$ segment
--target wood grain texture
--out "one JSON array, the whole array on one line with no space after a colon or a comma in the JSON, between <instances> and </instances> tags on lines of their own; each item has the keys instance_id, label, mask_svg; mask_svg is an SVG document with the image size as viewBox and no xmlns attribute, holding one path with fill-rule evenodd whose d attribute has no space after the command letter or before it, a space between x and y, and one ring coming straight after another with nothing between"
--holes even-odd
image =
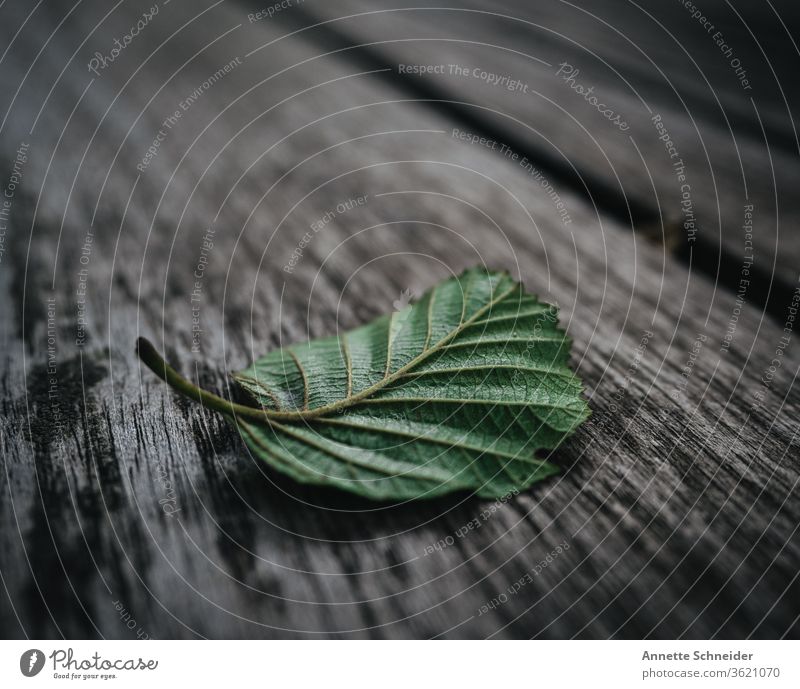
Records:
<instances>
[{"instance_id":1,"label":"wood grain texture","mask_svg":"<svg viewBox=\"0 0 800 689\"><path fill-rule=\"evenodd\" d=\"M769 289L775 297L770 304L779 314L796 281L800 236L791 230L800 215L800 203L792 191L800 170L800 145L793 116L799 106L788 75L799 56L793 41L798 15L793 3L758 3L736 8L724 2L703 5L709 19L703 25L677 2L531 3L507 0L489 6L473 0L445 10L436 2L414 3L349 0L342 3L304 5L305 23L325 22L324 29L341 34L342 41L378 53L398 78L403 76L411 88L430 88L466 116L479 118L503 140L524 150L533 159L552 159L552 165L580 171L581 178L571 182L602 207L614 195L650 212L637 214L616 199L614 208L623 222L668 244L698 267L736 291L739 286L739 266L746 251L742 206L753 204L756 228L752 248L760 278L748 285L748 300L769 302ZM441 73L407 75L407 65L441 65ZM600 188L594 178L605 180L610 189ZM676 177L679 162L686 180Z\"/></svg>"},{"instance_id":2,"label":"wood grain texture","mask_svg":"<svg viewBox=\"0 0 800 689\"><path fill-rule=\"evenodd\" d=\"M4 636L136 638L481 637L770 637L797 634L800 507L797 502L798 353L793 336L768 384L784 326L608 216L567 188L557 188L572 221L565 225L552 197L517 162L452 136L454 122L383 75L367 74L346 54L329 54L309 35L287 36L278 20L250 22L242 5L169 3L111 65L92 76L85 67L95 50L107 51L145 9L92 3L40 10L25 24L0 73L8 111L0 144L3 171L10 168L20 142L31 142L22 184L15 194L0 269L3 356L0 434L4 473L0 512L0 616ZM575 341L572 365L588 385L593 417L554 457L563 474L499 506L463 495L394 507L295 484L264 467L220 417L176 396L137 362L132 345L145 334L185 373L206 387L236 397L226 376L273 347L359 325L388 310L404 290L418 293L451 273L480 262L513 271L531 291L560 304L563 324ZM225 65L232 65L167 130L164 120ZM81 269L86 271L86 343L76 346ZM3 7L5 37L23 25L25 7ZM167 133L144 173L136 169L161 128ZM366 202L338 213L337 206L366 195ZM731 323L734 328L730 349L720 347ZM504 592L509 601L481 612ZM555 137L560 121L542 121Z\"/></svg>"}]
</instances>

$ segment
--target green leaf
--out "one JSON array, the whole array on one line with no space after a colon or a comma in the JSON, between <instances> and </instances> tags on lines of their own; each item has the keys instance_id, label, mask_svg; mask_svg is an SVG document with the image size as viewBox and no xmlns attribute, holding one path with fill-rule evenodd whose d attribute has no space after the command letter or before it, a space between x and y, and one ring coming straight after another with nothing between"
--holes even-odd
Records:
<instances>
[{"instance_id":1,"label":"green leaf","mask_svg":"<svg viewBox=\"0 0 800 689\"><path fill-rule=\"evenodd\" d=\"M236 425L248 447L268 464L298 481L341 488L375 500L402 500L428 498L458 490L471 490L481 497L496 498L525 488L557 471L555 466L534 456L538 450L554 448L589 415L580 381L568 368L570 341L557 326L557 310L528 293L507 274L475 268L433 287L416 303L342 335L323 338L273 351L233 377L252 399L252 405L235 404L195 387L168 366L145 339L138 340L139 355L157 374L180 391L225 414Z\"/></svg>"}]
</instances>

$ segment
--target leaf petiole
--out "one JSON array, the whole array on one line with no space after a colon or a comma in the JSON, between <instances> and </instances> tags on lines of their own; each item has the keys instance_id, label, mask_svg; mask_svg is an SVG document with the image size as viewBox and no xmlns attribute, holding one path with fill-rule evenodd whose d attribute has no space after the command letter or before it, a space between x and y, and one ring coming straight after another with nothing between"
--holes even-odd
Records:
<instances>
[{"instance_id":1,"label":"leaf petiole","mask_svg":"<svg viewBox=\"0 0 800 689\"><path fill-rule=\"evenodd\" d=\"M265 410L236 403L200 388L184 377L168 364L158 352L150 341L143 337L138 337L136 343L136 352L140 359L160 378L172 387L190 398L194 399L207 408L232 416L238 416L256 420L262 422L270 422Z\"/></svg>"}]
</instances>

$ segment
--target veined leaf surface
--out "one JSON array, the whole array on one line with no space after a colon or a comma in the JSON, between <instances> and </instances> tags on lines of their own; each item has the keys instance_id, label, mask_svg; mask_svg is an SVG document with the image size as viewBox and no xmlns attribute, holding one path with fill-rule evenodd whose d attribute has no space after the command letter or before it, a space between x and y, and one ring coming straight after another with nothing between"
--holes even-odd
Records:
<instances>
[{"instance_id":1,"label":"veined leaf surface","mask_svg":"<svg viewBox=\"0 0 800 689\"><path fill-rule=\"evenodd\" d=\"M434 286L415 303L339 336L322 338L273 351L233 377L252 396L252 406L235 404L194 387L162 361L148 342L140 340L139 353L155 372L181 391L224 413L237 427L250 450L278 470L300 482L333 486L376 500L403 500L432 497L456 490L470 490L483 497L496 498L527 487L557 471L556 466L536 457L536 451L554 448L589 415L580 382L567 365L570 341L557 325L557 310L528 293L507 274L476 268Z\"/></svg>"}]
</instances>

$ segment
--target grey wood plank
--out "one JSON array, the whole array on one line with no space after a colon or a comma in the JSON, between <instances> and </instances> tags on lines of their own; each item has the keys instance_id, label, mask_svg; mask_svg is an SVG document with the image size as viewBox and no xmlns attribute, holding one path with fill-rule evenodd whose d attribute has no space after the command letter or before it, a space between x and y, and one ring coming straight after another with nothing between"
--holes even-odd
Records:
<instances>
[{"instance_id":1,"label":"grey wood plank","mask_svg":"<svg viewBox=\"0 0 800 689\"><path fill-rule=\"evenodd\" d=\"M452 136L452 123L373 75L353 75L353 64L299 37L283 39L277 23L248 24L242 10L220 3L169 39L199 9L171 5L90 87L84 61L134 21L139 10L120 7L53 86L66 61L104 12L100 3L86 3L67 20L26 80L2 133L3 170L20 140L30 137L31 150L0 265L3 352L1 441L5 484L0 501L3 634L45 637L430 637L772 636L796 633L797 563L796 347L788 347L768 389L762 384L783 334L780 327L641 239L567 190L562 195L573 222L565 225L550 196L517 164ZM573 363L589 387L594 416L554 457L565 469L557 479L513 499L482 521L488 503L461 496L404 506L378 505L292 483L259 464L222 420L173 394L136 362L132 345L138 333L151 337L182 370L209 387L227 393L226 374L272 346L357 325L387 310L403 289L419 292L438 279L479 261L518 272L529 288L561 304L563 320L575 342ZM241 55L243 63L212 85L169 132L152 163L141 174L135 169L168 114L215 72ZM63 16L52 9L38 15L12 55L25 66ZM292 273L283 270L305 232L336 205L366 193L369 202L338 215L313 237ZM86 345L76 346L79 272L88 229L94 231L88 266ZM192 297L205 234L214 226L213 245L201 275L200 352L192 352ZM508 602L478 614L529 572L532 578ZM56 376L48 372L48 326L56 328ZM21 70L1 70L4 91L16 90ZM731 347L719 349L735 311L738 318ZM564 542L569 546L536 574L539 563ZM48 298L55 298L55 323L48 324ZM708 339L692 361L698 332ZM457 537L476 518L481 528ZM47 97L33 134L29 126Z\"/></svg>"},{"instance_id":2,"label":"grey wood plank","mask_svg":"<svg viewBox=\"0 0 800 689\"><path fill-rule=\"evenodd\" d=\"M371 2L367 0L347 0L343 3L304 5L275 17L295 29L326 21L324 27L304 31L337 31L343 45L365 45L392 70L392 76L412 88L428 89L467 117L478 117L509 145L521 147L561 167L575 166L584 175L604 180L633 203L652 209L654 219L633 217L633 227L674 247L685 258L735 291L741 287L741 264L752 259L754 279L744 289L749 300L766 305L779 319L797 277L796 256L800 254L800 235L791 230L800 213L794 187L800 168L800 153L795 123L798 104L787 74L799 57L788 26L796 26L796 8L786 3L735 8L724 2L703 4L709 20L703 25L678 3L524 3L511 0L490 5L469 0L442 8L440 3ZM753 237L744 228L743 207L753 205ZM439 70L428 74L407 74L420 66Z\"/></svg>"}]
</instances>

